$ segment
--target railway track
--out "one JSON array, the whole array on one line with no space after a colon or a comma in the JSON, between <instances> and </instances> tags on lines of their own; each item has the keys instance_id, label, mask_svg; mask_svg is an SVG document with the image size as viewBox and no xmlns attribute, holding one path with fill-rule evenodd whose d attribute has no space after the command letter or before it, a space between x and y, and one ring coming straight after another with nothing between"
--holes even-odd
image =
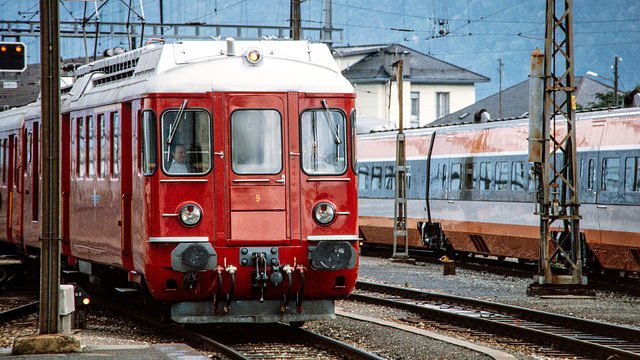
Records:
<instances>
[{"instance_id":1,"label":"railway track","mask_svg":"<svg viewBox=\"0 0 640 360\"><path fill-rule=\"evenodd\" d=\"M14 307L1 312L0 313L0 323L2 323L15 318L22 316L26 314L33 313L37 312L39 307L39 301L35 301L30 303Z\"/></svg>"},{"instance_id":2,"label":"railway track","mask_svg":"<svg viewBox=\"0 0 640 360\"><path fill-rule=\"evenodd\" d=\"M383 360L383 358L334 339L299 328L283 324L271 324L259 326L234 327L227 325L222 332L218 326L197 326L187 327L183 325L164 322L132 308L120 305L101 298L93 297L93 303L101 306L157 328L171 333L176 336L188 340L192 346L198 346L233 360L264 359L341 359L364 360Z\"/></svg>"},{"instance_id":3,"label":"railway track","mask_svg":"<svg viewBox=\"0 0 640 360\"><path fill-rule=\"evenodd\" d=\"M524 308L468 298L426 292L366 282L358 281L356 288L361 291L352 294L350 300L360 301L399 308L416 313L431 319L481 329L486 332L505 334L518 337L537 344L550 345L557 349L604 359L640 359L640 330L632 328L533 310ZM362 293L365 291L376 294L374 295Z\"/></svg>"}]
</instances>

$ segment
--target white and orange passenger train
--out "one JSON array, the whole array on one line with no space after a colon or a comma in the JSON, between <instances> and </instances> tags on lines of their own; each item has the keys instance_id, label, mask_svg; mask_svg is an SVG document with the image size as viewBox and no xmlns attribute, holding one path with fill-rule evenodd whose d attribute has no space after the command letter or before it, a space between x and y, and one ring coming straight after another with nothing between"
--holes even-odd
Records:
<instances>
[{"instance_id":1,"label":"white and orange passenger train","mask_svg":"<svg viewBox=\"0 0 640 360\"><path fill-rule=\"evenodd\" d=\"M77 68L74 86L62 96L62 250L64 259L103 284L131 288L131 282L144 283L156 300L170 306L172 320L185 323L306 321L334 317L334 300L347 297L354 287L358 268L357 196L354 151L355 96L352 86L341 74L325 45L288 41L225 41L154 44ZM0 222L2 239L32 253L39 247L40 119L38 103L0 113L0 148L1 190Z\"/></svg>"},{"instance_id":2,"label":"white and orange passenger train","mask_svg":"<svg viewBox=\"0 0 640 360\"><path fill-rule=\"evenodd\" d=\"M524 260L537 260L539 249L539 215L534 215L536 182L528 158L528 119L410 129L406 130L408 225L409 246L454 251L460 254L475 254L518 258ZM576 120L578 181L582 236L589 251L585 251L589 270L595 273L610 272L617 275L640 272L640 148L640 107L623 109L579 113ZM358 176L360 229L366 244L390 244L393 237L393 217L396 132L379 132L358 136ZM432 221L440 223L446 240L421 235L418 223L428 221L427 207L431 212ZM434 141L429 174L425 173L432 137ZM425 202L427 190L425 179L429 179L429 208Z\"/></svg>"}]
</instances>

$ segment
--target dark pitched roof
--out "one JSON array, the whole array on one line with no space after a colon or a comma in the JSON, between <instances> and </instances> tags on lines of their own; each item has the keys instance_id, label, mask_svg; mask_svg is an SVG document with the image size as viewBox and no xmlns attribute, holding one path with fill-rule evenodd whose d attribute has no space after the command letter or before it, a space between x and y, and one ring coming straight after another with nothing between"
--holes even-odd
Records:
<instances>
[{"instance_id":1,"label":"dark pitched roof","mask_svg":"<svg viewBox=\"0 0 640 360\"><path fill-rule=\"evenodd\" d=\"M415 83L446 84L472 84L478 82L489 82L489 78L435 58L399 44L377 45L346 47L334 47L335 56L340 56L344 57L358 55L367 55L362 59L343 70L343 75L352 82L371 82L388 81L390 76L395 72L390 67L395 61L396 53L409 59L409 68L405 65L405 78Z\"/></svg>"},{"instance_id":2,"label":"dark pitched roof","mask_svg":"<svg viewBox=\"0 0 640 360\"><path fill-rule=\"evenodd\" d=\"M487 111L491 119L500 119L519 118L528 116L529 106L529 80L526 80L502 91L502 98L501 117L500 114L500 93L497 93L455 112L438 119L428 125L439 125L474 122L474 115L483 110ZM587 77L576 77L577 86L576 99L576 103L584 107L589 107L589 104L598 101L595 97L595 93L604 93L614 90L609 86ZM562 95L561 93L557 101L562 101Z\"/></svg>"}]
</instances>

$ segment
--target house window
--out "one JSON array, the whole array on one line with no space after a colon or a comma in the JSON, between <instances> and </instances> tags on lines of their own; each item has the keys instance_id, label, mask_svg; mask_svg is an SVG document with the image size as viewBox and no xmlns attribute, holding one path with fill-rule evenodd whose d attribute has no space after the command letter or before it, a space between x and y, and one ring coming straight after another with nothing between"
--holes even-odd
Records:
<instances>
[{"instance_id":1,"label":"house window","mask_svg":"<svg viewBox=\"0 0 640 360\"><path fill-rule=\"evenodd\" d=\"M449 114L449 92L437 92L436 95L436 118L440 118L444 116Z\"/></svg>"},{"instance_id":2,"label":"house window","mask_svg":"<svg viewBox=\"0 0 640 360\"><path fill-rule=\"evenodd\" d=\"M418 126L420 125L419 118L419 92L412 92L410 93L411 99L411 116L410 120L411 122L411 126Z\"/></svg>"}]
</instances>

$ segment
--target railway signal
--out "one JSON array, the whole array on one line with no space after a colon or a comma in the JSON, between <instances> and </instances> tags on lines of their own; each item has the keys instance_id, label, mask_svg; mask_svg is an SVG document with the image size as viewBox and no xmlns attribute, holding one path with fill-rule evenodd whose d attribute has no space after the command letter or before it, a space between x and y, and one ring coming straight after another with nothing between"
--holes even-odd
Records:
<instances>
[{"instance_id":1,"label":"railway signal","mask_svg":"<svg viewBox=\"0 0 640 360\"><path fill-rule=\"evenodd\" d=\"M0 72L23 72L26 68L26 47L23 43L17 42L0 42Z\"/></svg>"}]
</instances>

